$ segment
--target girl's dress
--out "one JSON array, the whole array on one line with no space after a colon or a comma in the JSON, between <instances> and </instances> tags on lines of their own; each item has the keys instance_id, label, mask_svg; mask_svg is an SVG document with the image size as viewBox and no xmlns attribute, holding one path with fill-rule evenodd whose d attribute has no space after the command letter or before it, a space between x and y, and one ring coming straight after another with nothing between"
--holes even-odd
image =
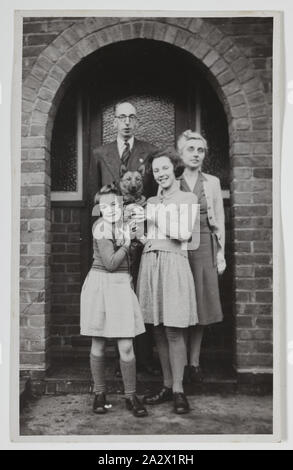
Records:
<instances>
[{"instance_id":1,"label":"girl's dress","mask_svg":"<svg viewBox=\"0 0 293 470\"><path fill-rule=\"evenodd\" d=\"M112 230L112 226L103 221L99 221L94 224L93 233L97 224L103 223L104 234L103 238L93 239L93 264L83 284L81 294L81 335L110 338L132 338L144 332L145 330L141 310L136 296L131 286L131 277L129 273L129 263L127 250L123 247L117 246Z\"/></svg>"},{"instance_id":2,"label":"girl's dress","mask_svg":"<svg viewBox=\"0 0 293 470\"><path fill-rule=\"evenodd\" d=\"M203 176L200 172L193 191L197 196L200 207L200 244L198 250L189 250L188 255L191 268L194 278L197 302L197 311L200 325L206 325L222 321L223 315L220 300L217 267L217 240L209 225L208 218L207 202L203 184ZM181 179L181 190L191 191L183 177Z\"/></svg>"},{"instance_id":3,"label":"girl's dress","mask_svg":"<svg viewBox=\"0 0 293 470\"><path fill-rule=\"evenodd\" d=\"M145 246L141 261L138 282L137 292L145 323L183 328L194 325L198 322L195 293L194 282L187 255L187 249L183 249L182 242L166 237L166 239L154 239L148 230L148 240ZM180 210L180 204L186 205L197 204L197 200L193 193L188 194L181 191L177 188L170 194L161 197L157 196L149 199L147 203L155 205L162 204L165 206L172 205L175 210Z\"/></svg>"}]
</instances>

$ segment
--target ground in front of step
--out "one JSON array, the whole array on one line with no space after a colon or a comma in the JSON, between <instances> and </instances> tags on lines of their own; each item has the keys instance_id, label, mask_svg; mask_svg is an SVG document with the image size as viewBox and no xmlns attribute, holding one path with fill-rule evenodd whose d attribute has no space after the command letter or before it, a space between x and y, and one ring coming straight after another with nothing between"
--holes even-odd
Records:
<instances>
[{"instance_id":1,"label":"ground in front of step","mask_svg":"<svg viewBox=\"0 0 293 470\"><path fill-rule=\"evenodd\" d=\"M165 403L157 406L148 406L149 417L143 418L135 418L125 407L123 396L116 394L106 396L113 407L104 415L95 415L92 411L93 395L81 394L80 395L44 396L29 402L24 409L20 418L20 435L26 436L39 435L47 436L94 435L184 435L221 434L272 434L272 396L260 396L207 394L188 397L191 409L191 413L184 415L176 415L172 410L172 402Z\"/></svg>"}]
</instances>

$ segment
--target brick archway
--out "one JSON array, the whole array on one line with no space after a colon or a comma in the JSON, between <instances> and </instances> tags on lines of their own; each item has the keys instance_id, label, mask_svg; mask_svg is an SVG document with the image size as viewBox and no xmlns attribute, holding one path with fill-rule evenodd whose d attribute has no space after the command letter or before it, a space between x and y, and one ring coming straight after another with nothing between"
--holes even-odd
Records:
<instances>
[{"instance_id":1,"label":"brick archway","mask_svg":"<svg viewBox=\"0 0 293 470\"><path fill-rule=\"evenodd\" d=\"M219 29L200 18L86 18L66 29L47 47L41 52L23 85L22 126L22 208L23 229L21 235L22 251L31 256L25 278L21 280L21 315L34 314L26 326L24 335L35 341L35 351L21 351L21 369L45 371L48 366L48 352L50 345L47 328L50 309L50 276L48 259L50 250L50 240L48 236L50 223L50 143L55 114L65 87L65 80L76 65L94 51L115 42L141 38L165 42L185 50L202 63L222 102L228 117L233 178L232 187L232 199L235 217L250 216L255 206L248 207L251 202L256 204L258 200L248 199L247 193L259 184L254 180L252 167L265 166L271 151L270 122L268 115L268 105L261 81L248 60L229 38L224 35ZM250 319L246 312L244 291L251 289L247 280L247 268L235 273L237 338L245 334L245 330L255 316L257 304ZM237 229L239 225L235 224L235 242L239 241L236 256L250 255L241 246L242 236ZM240 351L236 350L235 361L238 368L254 366L253 362L248 364ZM263 215L267 208L258 207L259 215ZM247 257L244 264L254 264L249 262ZM261 237L260 229L256 236ZM269 262L267 257L264 262Z\"/></svg>"},{"instance_id":2,"label":"brick archway","mask_svg":"<svg viewBox=\"0 0 293 470\"><path fill-rule=\"evenodd\" d=\"M29 75L23 83L23 137L31 137L50 136L49 117L53 117L56 109L56 96L60 89L63 81L73 68L84 58L100 48L113 43L132 39L143 38L166 42L183 49L190 53L203 64L210 73L211 78L225 107L229 120L231 131L250 130L254 129L250 118L267 116L266 99L261 82L257 74L252 68L248 60L229 38L225 37L221 31L200 18L190 19L186 18L178 19L141 19L89 18L68 28L53 41L49 46L44 49L37 59ZM262 110L254 111L255 105L262 106Z\"/></svg>"}]
</instances>

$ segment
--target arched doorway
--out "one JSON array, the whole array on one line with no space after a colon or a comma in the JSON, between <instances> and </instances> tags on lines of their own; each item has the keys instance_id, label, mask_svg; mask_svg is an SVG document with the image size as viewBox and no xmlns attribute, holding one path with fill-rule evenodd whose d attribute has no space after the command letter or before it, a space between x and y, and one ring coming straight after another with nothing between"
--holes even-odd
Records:
<instances>
[{"instance_id":1,"label":"arched doorway","mask_svg":"<svg viewBox=\"0 0 293 470\"><path fill-rule=\"evenodd\" d=\"M226 213L227 247L228 269L221 281L222 300L225 317L224 323L207 328L203 348L203 362L210 367L216 362L217 367L231 365L233 337L232 312L233 294L231 287L232 263L230 207L230 171L228 125L224 109L216 93L206 77L204 68L192 55L176 47L158 41L137 39L116 43L102 48L82 61L60 105L54 124L51 155L52 183L52 296L51 320L52 360L68 357L88 357L89 339L79 336L79 295L81 284L90 266L91 252L89 218L87 202L87 187L89 162L93 151L97 146L115 139L112 127L113 106L117 101L127 99L136 105L140 124L137 136L158 146L175 144L177 136L184 130L190 128L202 132L207 138L210 151L205 163L205 171L217 175L221 180Z\"/></svg>"}]
</instances>

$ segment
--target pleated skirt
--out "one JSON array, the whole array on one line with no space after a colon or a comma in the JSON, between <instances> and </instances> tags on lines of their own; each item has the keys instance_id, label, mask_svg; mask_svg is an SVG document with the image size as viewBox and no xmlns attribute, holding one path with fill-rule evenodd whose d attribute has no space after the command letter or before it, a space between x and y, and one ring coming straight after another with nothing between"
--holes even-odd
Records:
<instances>
[{"instance_id":1,"label":"pleated skirt","mask_svg":"<svg viewBox=\"0 0 293 470\"><path fill-rule=\"evenodd\" d=\"M145 328L139 303L136 295L131 287L130 276L128 273L112 273L91 269L88 274L84 282L81 293L81 304L80 329L81 335L110 338L132 338L145 332Z\"/></svg>"},{"instance_id":2,"label":"pleated skirt","mask_svg":"<svg viewBox=\"0 0 293 470\"><path fill-rule=\"evenodd\" d=\"M166 251L151 251L142 254L137 286L137 293L145 324L146 323L152 324L156 326L160 324L173 327L185 328L198 323L195 291L194 282L188 259L180 254Z\"/></svg>"}]
</instances>

